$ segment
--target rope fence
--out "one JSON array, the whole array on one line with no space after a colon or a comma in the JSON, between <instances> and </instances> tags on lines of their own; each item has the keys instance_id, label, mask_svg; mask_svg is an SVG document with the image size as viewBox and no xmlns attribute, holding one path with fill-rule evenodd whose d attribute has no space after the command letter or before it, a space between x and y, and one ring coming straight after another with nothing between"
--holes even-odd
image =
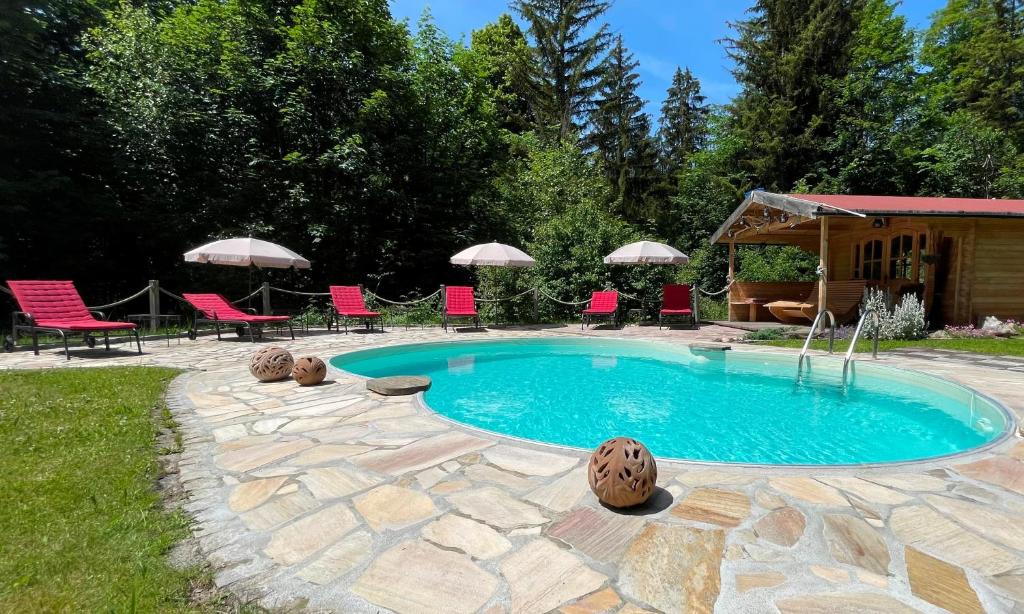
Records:
<instances>
[{"instance_id":1,"label":"rope fence","mask_svg":"<svg viewBox=\"0 0 1024 614\"><path fill-rule=\"evenodd\" d=\"M563 301L546 293L543 289L537 288L539 295L544 297L552 301L563 305L572 306L576 306L586 304L590 302L590 299L585 299L587 300L572 302L574 301Z\"/></svg>"},{"instance_id":2,"label":"rope fence","mask_svg":"<svg viewBox=\"0 0 1024 614\"><path fill-rule=\"evenodd\" d=\"M485 303L496 303L509 301L514 300L526 295L534 292L536 288L530 288L520 293L509 297L487 299L483 298L477 298L475 301Z\"/></svg>"},{"instance_id":3,"label":"rope fence","mask_svg":"<svg viewBox=\"0 0 1024 614\"><path fill-rule=\"evenodd\" d=\"M325 296L330 296L330 292L308 292L289 290L270 286L269 289L279 292L299 296L306 296L310 297ZM262 288L255 293L252 296L262 291Z\"/></svg>"},{"instance_id":4,"label":"rope fence","mask_svg":"<svg viewBox=\"0 0 1024 614\"><path fill-rule=\"evenodd\" d=\"M431 294L425 297L411 301L399 302L401 301L394 301L381 297L373 292L365 289L366 294L381 302L393 305L401 306L414 305L426 302L440 295L441 291L440 288Z\"/></svg>"},{"instance_id":5,"label":"rope fence","mask_svg":"<svg viewBox=\"0 0 1024 614\"><path fill-rule=\"evenodd\" d=\"M134 294L126 298L107 304L87 307L92 310L102 310L121 305L129 302L149 292L150 288L147 286Z\"/></svg>"}]
</instances>

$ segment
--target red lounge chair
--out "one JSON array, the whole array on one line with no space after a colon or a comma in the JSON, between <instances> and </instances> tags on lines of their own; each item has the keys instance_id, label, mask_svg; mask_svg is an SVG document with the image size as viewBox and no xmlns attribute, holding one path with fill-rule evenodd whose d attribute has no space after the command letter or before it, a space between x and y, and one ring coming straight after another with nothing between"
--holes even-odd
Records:
<instances>
[{"instance_id":1,"label":"red lounge chair","mask_svg":"<svg viewBox=\"0 0 1024 614\"><path fill-rule=\"evenodd\" d=\"M19 332L26 332L32 336L34 353L38 356L38 332L57 333L63 338L66 357L70 360L67 337L68 333L82 333L86 345L91 348L95 346L95 340L89 333L102 331L107 351L110 349L108 332L122 330L134 335L140 355L141 344L135 323L106 321L96 318L94 314L104 317L101 312L88 309L71 281L8 281L8 285L21 308L12 315L12 340L16 343Z\"/></svg>"},{"instance_id":2,"label":"red lounge chair","mask_svg":"<svg viewBox=\"0 0 1024 614\"><path fill-rule=\"evenodd\" d=\"M584 326L588 326L596 319L606 319L611 320L614 326L618 325L617 314L618 316L618 292L613 290L611 291L596 291L592 293L592 297L589 302L589 307L583 310L582 314L581 331Z\"/></svg>"},{"instance_id":3,"label":"red lounge chair","mask_svg":"<svg viewBox=\"0 0 1024 614\"><path fill-rule=\"evenodd\" d=\"M451 319L468 319L473 321L476 329L480 327L479 316L475 306L474 288L465 286L446 286L445 291L445 298L443 310L443 327L446 332Z\"/></svg>"},{"instance_id":4,"label":"red lounge chair","mask_svg":"<svg viewBox=\"0 0 1024 614\"><path fill-rule=\"evenodd\" d=\"M240 338L247 331L251 341L255 343L256 334L261 334L263 325L268 324L286 324L293 340L295 339L289 315L267 316L255 315L255 310L249 313L239 310L220 294L206 293L186 293L182 295L197 312L192 329L189 333L190 339L195 339L198 333L197 329L199 324L214 324L217 332L218 341L221 339L221 324L235 325L237 334Z\"/></svg>"},{"instance_id":5,"label":"red lounge chair","mask_svg":"<svg viewBox=\"0 0 1024 614\"><path fill-rule=\"evenodd\" d=\"M666 284L663 288L663 301L662 308L659 313L659 330L668 319L681 318L687 320L690 324L699 329L699 323L696 317L696 298L689 285L679 284Z\"/></svg>"},{"instance_id":6,"label":"red lounge chair","mask_svg":"<svg viewBox=\"0 0 1024 614\"><path fill-rule=\"evenodd\" d=\"M373 319L380 323L381 331L384 331L381 313L366 309L361 286L330 286L330 290L334 311L331 315L331 319L336 326L339 320L344 324L346 334L348 319L362 320L367 329L371 329Z\"/></svg>"}]
</instances>

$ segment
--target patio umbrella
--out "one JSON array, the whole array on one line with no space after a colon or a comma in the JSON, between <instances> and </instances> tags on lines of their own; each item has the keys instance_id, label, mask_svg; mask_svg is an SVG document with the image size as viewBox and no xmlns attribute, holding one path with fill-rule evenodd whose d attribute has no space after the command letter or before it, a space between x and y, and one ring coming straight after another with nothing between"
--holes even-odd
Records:
<instances>
[{"instance_id":1,"label":"patio umbrella","mask_svg":"<svg viewBox=\"0 0 1024 614\"><path fill-rule=\"evenodd\" d=\"M652 241L641 241L624 245L602 259L605 264L685 264L690 260L684 253L668 245Z\"/></svg>"},{"instance_id":2,"label":"patio umbrella","mask_svg":"<svg viewBox=\"0 0 1024 614\"><path fill-rule=\"evenodd\" d=\"M467 266L529 267L535 265L535 260L520 249L500 243L493 242L485 244L481 244L470 247L452 256L450 260L452 264Z\"/></svg>"},{"instance_id":3,"label":"patio umbrella","mask_svg":"<svg viewBox=\"0 0 1024 614\"><path fill-rule=\"evenodd\" d=\"M309 261L293 251L275 243L252 238L231 238L212 242L189 251L183 255L186 262L206 263L233 266L255 266L259 268L287 268L308 269L311 265Z\"/></svg>"}]
</instances>

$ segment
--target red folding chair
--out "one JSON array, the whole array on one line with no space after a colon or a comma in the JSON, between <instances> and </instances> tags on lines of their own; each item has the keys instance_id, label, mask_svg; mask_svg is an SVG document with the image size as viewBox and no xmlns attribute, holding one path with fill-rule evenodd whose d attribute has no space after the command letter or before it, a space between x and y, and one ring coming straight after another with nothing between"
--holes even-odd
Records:
<instances>
[{"instance_id":1,"label":"red folding chair","mask_svg":"<svg viewBox=\"0 0 1024 614\"><path fill-rule=\"evenodd\" d=\"M475 328L480 328L479 315L475 306L474 288L463 286L446 286L443 313L443 327L447 332L449 322L454 319L467 319L473 321Z\"/></svg>"},{"instance_id":2,"label":"red folding chair","mask_svg":"<svg viewBox=\"0 0 1024 614\"><path fill-rule=\"evenodd\" d=\"M9 349L13 350L20 333L25 332L32 337L34 354L39 355L38 332L59 334L62 338L67 359L71 360L67 337L71 333L82 333L85 344L92 349L95 345L95 339L89 333L102 332L106 348L109 352L109 331L126 331L135 336L139 355L141 352L141 343L136 324L127 322L105 321L103 312L89 310L71 281L20 280L7 282L21 309L12 314L12 341Z\"/></svg>"},{"instance_id":3,"label":"red folding chair","mask_svg":"<svg viewBox=\"0 0 1024 614\"><path fill-rule=\"evenodd\" d=\"M283 324L288 327L292 340L295 339L290 317L285 315L273 316L256 315L253 308L248 313L237 308L222 295L213 293L186 293L182 295L197 312L192 328L189 332L189 338L193 340L198 336L198 324L214 324L219 341L221 337L221 324L234 325L236 329L236 333L240 338L247 332L251 341L255 343L256 336L261 336L263 328L266 324Z\"/></svg>"},{"instance_id":4,"label":"red folding chair","mask_svg":"<svg viewBox=\"0 0 1024 614\"><path fill-rule=\"evenodd\" d=\"M367 310L360 286L329 286L334 309L331 318L336 327L339 320L344 324L346 334L348 319L362 320L368 330L372 329L372 324L375 320L379 323L382 333L384 329L382 315L378 312Z\"/></svg>"},{"instance_id":5,"label":"red folding chair","mask_svg":"<svg viewBox=\"0 0 1024 614\"><path fill-rule=\"evenodd\" d=\"M694 327L699 329L699 323L696 317L696 296L689 285L681 284L666 284L663 288L663 301L662 308L659 313L659 329L670 319L683 319L689 322Z\"/></svg>"},{"instance_id":6,"label":"red folding chair","mask_svg":"<svg viewBox=\"0 0 1024 614\"><path fill-rule=\"evenodd\" d=\"M588 308L583 310L582 314L581 331L585 326L589 326L593 321L602 319L611 320L614 326L618 326L618 300L619 292L612 290L610 291L596 291L592 293Z\"/></svg>"}]
</instances>

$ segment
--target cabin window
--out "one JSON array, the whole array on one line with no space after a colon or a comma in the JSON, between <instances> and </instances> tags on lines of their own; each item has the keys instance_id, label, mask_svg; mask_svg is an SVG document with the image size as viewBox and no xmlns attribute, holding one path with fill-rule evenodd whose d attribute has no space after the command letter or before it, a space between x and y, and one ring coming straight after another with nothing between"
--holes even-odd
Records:
<instances>
[{"instance_id":1,"label":"cabin window","mask_svg":"<svg viewBox=\"0 0 1024 614\"><path fill-rule=\"evenodd\" d=\"M913 271L913 245L914 239L913 235L906 234L892 237L890 241L889 262L889 279L911 279Z\"/></svg>"},{"instance_id":2,"label":"cabin window","mask_svg":"<svg viewBox=\"0 0 1024 614\"><path fill-rule=\"evenodd\" d=\"M883 263L883 241L878 239L873 239L862 242L855 251L854 260L854 277L858 279L863 279L871 281L879 281L882 279Z\"/></svg>"}]
</instances>

